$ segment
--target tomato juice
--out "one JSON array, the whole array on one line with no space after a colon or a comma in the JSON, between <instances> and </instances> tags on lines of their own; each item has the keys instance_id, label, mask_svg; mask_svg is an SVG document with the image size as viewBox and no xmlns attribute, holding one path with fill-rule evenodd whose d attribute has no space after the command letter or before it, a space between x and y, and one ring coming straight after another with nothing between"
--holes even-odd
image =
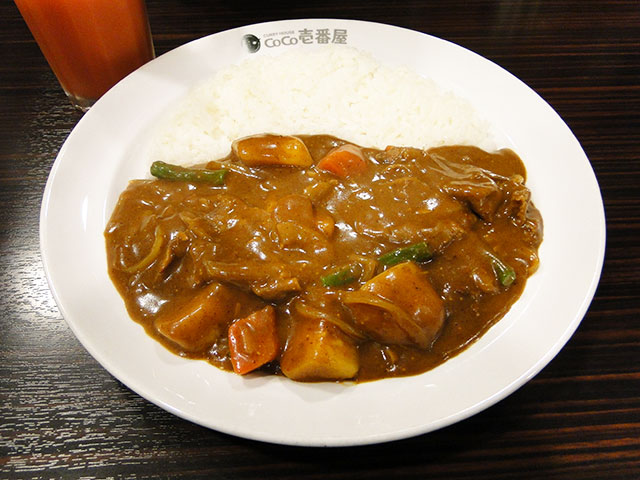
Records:
<instances>
[{"instance_id":1,"label":"tomato juice","mask_svg":"<svg viewBox=\"0 0 640 480\"><path fill-rule=\"evenodd\" d=\"M64 90L76 107L86 110L91 104L122 78L155 56L144 0L14 0L36 41Z\"/></svg>"}]
</instances>

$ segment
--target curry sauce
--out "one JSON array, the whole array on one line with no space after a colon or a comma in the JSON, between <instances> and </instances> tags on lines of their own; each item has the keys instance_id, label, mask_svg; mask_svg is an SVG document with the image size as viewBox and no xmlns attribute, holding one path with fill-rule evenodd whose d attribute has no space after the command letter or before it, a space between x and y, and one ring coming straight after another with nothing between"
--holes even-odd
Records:
<instances>
[{"instance_id":1,"label":"curry sauce","mask_svg":"<svg viewBox=\"0 0 640 480\"><path fill-rule=\"evenodd\" d=\"M509 310L538 266L537 250L542 240L542 220L525 185L526 171L521 159L509 149L491 153L469 146L447 146L425 150L391 146L383 150L360 147L327 135L286 137L266 135L236 141L228 157L195 167L195 171L224 173L213 183L194 178L133 180L121 195L105 231L109 273L130 314L152 337L180 356L207 360L215 366L242 374L254 371L285 375L297 381L369 380L415 374L431 369L466 348Z\"/></svg>"}]
</instances>

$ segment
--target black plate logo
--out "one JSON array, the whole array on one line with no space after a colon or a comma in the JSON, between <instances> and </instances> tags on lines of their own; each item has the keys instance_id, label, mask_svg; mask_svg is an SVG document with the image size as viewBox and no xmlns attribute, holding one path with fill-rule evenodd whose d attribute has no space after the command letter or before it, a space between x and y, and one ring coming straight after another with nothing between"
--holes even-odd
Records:
<instances>
[{"instance_id":1,"label":"black plate logo","mask_svg":"<svg viewBox=\"0 0 640 480\"><path fill-rule=\"evenodd\" d=\"M250 53L254 53L258 51L261 47L261 43L259 38L252 34L245 34L242 39L243 44Z\"/></svg>"}]
</instances>

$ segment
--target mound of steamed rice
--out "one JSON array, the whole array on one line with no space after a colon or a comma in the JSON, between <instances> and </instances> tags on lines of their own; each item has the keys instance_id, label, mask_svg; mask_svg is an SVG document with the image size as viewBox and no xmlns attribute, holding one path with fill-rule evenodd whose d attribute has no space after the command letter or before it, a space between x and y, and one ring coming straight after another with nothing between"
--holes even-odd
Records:
<instances>
[{"instance_id":1,"label":"mound of steamed rice","mask_svg":"<svg viewBox=\"0 0 640 480\"><path fill-rule=\"evenodd\" d=\"M426 148L447 144L475 145L487 149L494 149L489 127L468 102L441 88L432 81L409 70L384 66L369 55L349 47L328 47L310 52L294 51L273 57L267 56L253 57L239 64L227 67L193 90L169 113L161 124L149 151L151 159L180 164L201 163L228 155L232 140L246 136L261 133L296 134L330 134L364 146L383 148L388 145L408 146Z\"/></svg>"}]
</instances>

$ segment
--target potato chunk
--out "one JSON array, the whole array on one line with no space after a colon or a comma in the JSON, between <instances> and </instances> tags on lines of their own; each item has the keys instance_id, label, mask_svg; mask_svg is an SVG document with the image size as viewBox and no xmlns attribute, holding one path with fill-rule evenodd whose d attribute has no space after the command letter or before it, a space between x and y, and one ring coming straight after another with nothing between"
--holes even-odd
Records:
<instances>
[{"instance_id":1,"label":"potato chunk","mask_svg":"<svg viewBox=\"0 0 640 480\"><path fill-rule=\"evenodd\" d=\"M350 379L356 375L359 369L359 359L357 346L353 340L332 324L314 319L303 319L298 321L288 341L280 362L282 372L291 379L298 381L329 381Z\"/></svg>"},{"instance_id":2,"label":"potato chunk","mask_svg":"<svg viewBox=\"0 0 640 480\"><path fill-rule=\"evenodd\" d=\"M406 262L394 266L373 278L363 285L360 291L343 294L343 302L347 304L351 310L356 323L373 338L383 343L414 345L427 350L436 338L444 322L445 316L444 303L418 266L412 262Z\"/></svg>"},{"instance_id":3,"label":"potato chunk","mask_svg":"<svg viewBox=\"0 0 640 480\"><path fill-rule=\"evenodd\" d=\"M160 334L177 344L186 351L199 351L207 347L226 332L227 327L234 317L237 309L237 303L232 292L229 288L217 283L212 283L199 292L191 299L184 304L160 315L155 322L155 327Z\"/></svg>"},{"instance_id":4,"label":"potato chunk","mask_svg":"<svg viewBox=\"0 0 640 480\"><path fill-rule=\"evenodd\" d=\"M241 161L246 165L251 167L272 165L277 166L289 166L308 167L313 164L313 160L305 144L298 137L267 134L247 137L234 141L232 145L232 150Z\"/></svg>"}]
</instances>

